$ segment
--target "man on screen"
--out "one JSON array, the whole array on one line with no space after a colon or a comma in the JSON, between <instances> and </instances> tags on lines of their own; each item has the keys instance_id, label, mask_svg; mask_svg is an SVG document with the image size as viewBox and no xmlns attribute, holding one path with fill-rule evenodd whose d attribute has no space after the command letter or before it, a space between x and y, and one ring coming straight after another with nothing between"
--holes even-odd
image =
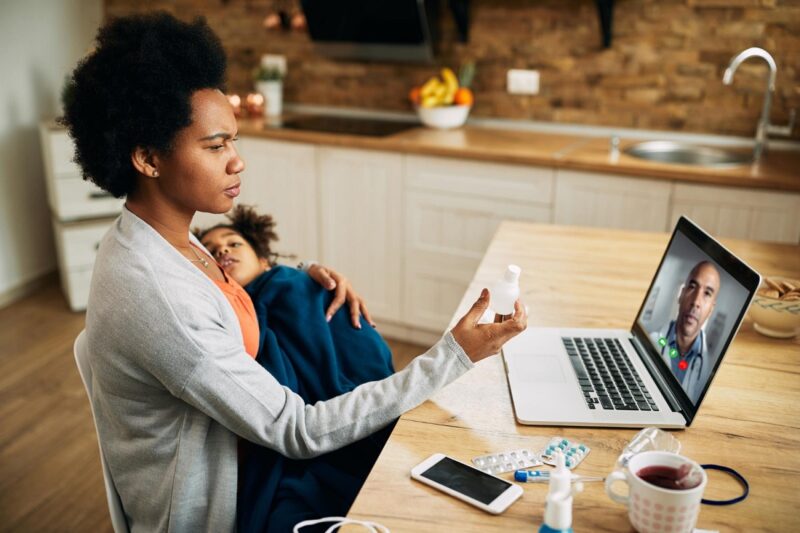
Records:
<instances>
[{"instance_id":1,"label":"man on screen","mask_svg":"<svg viewBox=\"0 0 800 533\"><path fill-rule=\"evenodd\" d=\"M711 361L707 361L705 334L702 328L714 309L720 287L720 275L715 265L708 261L702 261L694 266L687 277L678 299L679 305L677 317L661 330L652 334L654 342L660 348L662 357L680 383L692 402L696 404L705 384L705 378L710 370Z\"/></svg>"}]
</instances>

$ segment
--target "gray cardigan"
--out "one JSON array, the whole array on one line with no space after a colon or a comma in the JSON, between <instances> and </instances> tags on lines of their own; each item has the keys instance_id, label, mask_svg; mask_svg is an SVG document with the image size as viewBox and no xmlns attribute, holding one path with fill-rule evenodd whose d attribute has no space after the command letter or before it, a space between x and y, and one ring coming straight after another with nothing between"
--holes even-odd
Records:
<instances>
[{"instance_id":1,"label":"gray cardigan","mask_svg":"<svg viewBox=\"0 0 800 533\"><path fill-rule=\"evenodd\" d=\"M450 333L402 371L382 381L363 384L350 393L311 406L282 386L244 351L238 319L218 287L168 243L156 231L126 208L101 242L94 268L86 320L89 358L94 378L92 401L107 461L132 531L233 531L235 527L237 476L237 435L293 458L308 458L330 451L373 433L470 369L473 365Z\"/></svg>"}]
</instances>

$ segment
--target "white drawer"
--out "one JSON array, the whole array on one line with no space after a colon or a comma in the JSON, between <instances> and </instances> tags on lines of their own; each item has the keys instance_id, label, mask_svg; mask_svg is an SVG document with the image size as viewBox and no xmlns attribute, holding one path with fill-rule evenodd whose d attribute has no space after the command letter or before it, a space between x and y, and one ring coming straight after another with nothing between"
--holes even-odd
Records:
<instances>
[{"instance_id":1,"label":"white drawer","mask_svg":"<svg viewBox=\"0 0 800 533\"><path fill-rule=\"evenodd\" d=\"M470 196L479 198L522 203L551 205L553 199L553 182L554 170L550 168L520 165L466 161L448 158L421 156L407 156L406 163L407 186L411 189L435 191L450 195Z\"/></svg>"},{"instance_id":2,"label":"white drawer","mask_svg":"<svg viewBox=\"0 0 800 533\"><path fill-rule=\"evenodd\" d=\"M50 130L46 138L49 139L49 149L54 177L59 178L64 175L72 177L81 175L81 171L79 166L73 162L74 154L74 145L71 139L65 130Z\"/></svg>"},{"instance_id":3,"label":"white drawer","mask_svg":"<svg viewBox=\"0 0 800 533\"><path fill-rule=\"evenodd\" d=\"M116 219L107 218L102 220L76 224L62 224L56 221L53 225L53 230L55 234L59 269L63 272L83 268L92 267L101 240Z\"/></svg>"},{"instance_id":4,"label":"white drawer","mask_svg":"<svg viewBox=\"0 0 800 533\"><path fill-rule=\"evenodd\" d=\"M111 225L114 220L105 220L101 222L71 226L56 226L58 244L61 248L61 269L69 271L78 268L91 267L94 263L95 258L100 241Z\"/></svg>"},{"instance_id":5,"label":"white drawer","mask_svg":"<svg viewBox=\"0 0 800 533\"><path fill-rule=\"evenodd\" d=\"M74 311L80 311L85 310L87 306L92 273L92 266L86 267L66 272L62 270L61 276L62 288L67 299L70 309Z\"/></svg>"},{"instance_id":6,"label":"white drawer","mask_svg":"<svg viewBox=\"0 0 800 533\"><path fill-rule=\"evenodd\" d=\"M51 206L57 218L64 220L117 214L121 211L124 200L115 198L92 183L75 176L67 178L57 179L52 182L54 188Z\"/></svg>"}]
</instances>

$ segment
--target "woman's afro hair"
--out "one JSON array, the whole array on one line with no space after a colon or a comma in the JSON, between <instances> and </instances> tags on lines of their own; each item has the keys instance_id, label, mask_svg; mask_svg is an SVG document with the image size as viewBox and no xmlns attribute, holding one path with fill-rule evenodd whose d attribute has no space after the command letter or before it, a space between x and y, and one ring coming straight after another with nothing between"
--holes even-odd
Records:
<instances>
[{"instance_id":1,"label":"woman's afro hair","mask_svg":"<svg viewBox=\"0 0 800 533\"><path fill-rule=\"evenodd\" d=\"M131 154L137 146L169 154L177 132L191 124L191 95L198 90L210 88L223 90L226 64L225 52L218 38L201 17L190 23L183 22L166 13L159 12L115 19L98 31L96 49L79 63L70 78L62 124L66 126L75 143L75 161L81 166L84 177L119 199L134 191L137 173L131 162Z\"/></svg>"},{"instance_id":2,"label":"woman's afro hair","mask_svg":"<svg viewBox=\"0 0 800 533\"><path fill-rule=\"evenodd\" d=\"M226 215L231 224L220 224L204 230L194 229L194 234L200 240L211 231L220 228L229 228L241 235L253 248L259 258L267 259L270 265L274 265L277 258L282 256L274 252L271 248L271 244L279 239L274 229L276 224L271 215L259 215L252 206L238 205Z\"/></svg>"}]
</instances>

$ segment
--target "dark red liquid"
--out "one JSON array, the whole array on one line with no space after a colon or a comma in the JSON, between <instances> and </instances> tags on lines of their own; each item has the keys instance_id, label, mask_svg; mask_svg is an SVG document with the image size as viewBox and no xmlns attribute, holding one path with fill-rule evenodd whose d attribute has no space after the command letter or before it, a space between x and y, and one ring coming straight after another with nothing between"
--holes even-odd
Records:
<instances>
[{"instance_id":1,"label":"dark red liquid","mask_svg":"<svg viewBox=\"0 0 800 533\"><path fill-rule=\"evenodd\" d=\"M637 476L648 483L665 489L676 490L684 490L688 488L682 484L677 483L679 479L679 469L666 466L655 465L645 467L639 470L636 474Z\"/></svg>"}]
</instances>

